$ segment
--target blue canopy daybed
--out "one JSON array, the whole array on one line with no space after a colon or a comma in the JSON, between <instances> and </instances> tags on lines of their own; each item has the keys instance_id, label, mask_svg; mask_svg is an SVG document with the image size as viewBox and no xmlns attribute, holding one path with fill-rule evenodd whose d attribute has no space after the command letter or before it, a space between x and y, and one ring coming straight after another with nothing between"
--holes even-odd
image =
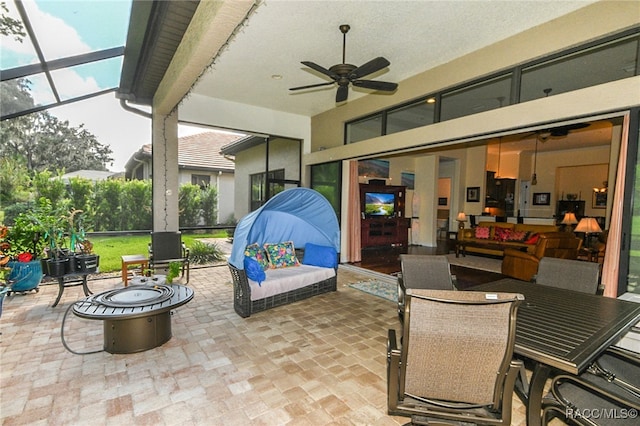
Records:
<instances>
[{"instance_id":1,"label":"blue canopy daybed","mask_svg":"<svg viewBox=\"0 0 640 426\"><path fill-rule=\"evenodd\" d=\"M324 196L314 190L306 188L291 188L274 196L258 209L243 217L236 226L231 254L228 261L234 283L234 308L239 315L246 317L255 312L288 303L328 291L335 291L337 282L337 260L340 247L340 231L336 215L333 208ZM304 262L305 248L313 248L316 257L332 252L332 277L323 279L303 287L258 299L256 294L264 289L273 290L275 286L271 277L277 275L268 270L265 284L256 283L247 278L245 270L245 251L249 245L256 245L262 248L264 244L287 242L292 241L299 260L303 264L301 268L286 268L289 275L304 271L314 266L314 262ZM255 293L252 298L252 287Z\"/></svg>"}]
</instances>

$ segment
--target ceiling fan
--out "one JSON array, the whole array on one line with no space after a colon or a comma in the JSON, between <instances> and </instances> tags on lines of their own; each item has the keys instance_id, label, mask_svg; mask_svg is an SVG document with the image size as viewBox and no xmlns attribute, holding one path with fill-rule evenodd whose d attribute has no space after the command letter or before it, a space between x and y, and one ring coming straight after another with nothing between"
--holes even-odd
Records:
<instances>
[{"instance_id":1,"label":"ceiling fan","mask_svg":"<svg viewBox=\"0 0 640 426\"><path fill-rule=\"evenodd\" d=\"M398 87L397 83L360 79L363 77L376 72L390 65L389 61L383 57L378 57L358 67L351 64L347 64L345 59L346 45L346 34L351 29L349 25L344 24L339 26L339 28L343 35L343 44L342 63L334 65L327 69L313 62L307 61L302 61L301 63L331 78L333 81L323 83L301 86L288 89L293 91L331 85L337 83L338 87L336 98L336 102L341 102L346 101L348 94L348 90L349 84L353 84L353 86L382 91L393 91Z\"/></svg>"}]
</instances>

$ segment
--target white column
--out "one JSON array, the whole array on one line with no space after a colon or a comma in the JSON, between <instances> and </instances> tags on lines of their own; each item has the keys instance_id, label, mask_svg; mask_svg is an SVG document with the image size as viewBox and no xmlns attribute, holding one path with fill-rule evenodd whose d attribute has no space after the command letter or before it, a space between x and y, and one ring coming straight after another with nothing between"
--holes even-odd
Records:
<instances>
[{"instance_id":1,"label":"white column","mask_svg":"<svg viewBox=\"0 0 640 426\"><path fill-rule=\"evenodd\" d=\"M178 176L178 142L177 129L178 123L176 110L169 115L158 114L154 109L152 132L152 181L153 191L152 195L153 223L153 231L178 231L179 226L178 203L178 191L179 187Z\"/></svg>"}]
</instances>

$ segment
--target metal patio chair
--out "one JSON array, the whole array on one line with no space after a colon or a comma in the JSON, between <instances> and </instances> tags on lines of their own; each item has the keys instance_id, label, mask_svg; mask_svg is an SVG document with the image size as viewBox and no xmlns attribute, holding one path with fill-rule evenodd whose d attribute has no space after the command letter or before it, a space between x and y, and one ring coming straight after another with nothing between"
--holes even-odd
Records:
<instances>
[{"instance_id":1,"label":"metal patio chair","mask_svg":"<svg viewBox=\"0 0 640 426\"><path fill-rule=\"evenodd\" d=\"M399 348L395 330L389 330L387 348L388 414L411 417L411 425L446 424L463 422L493 425L509 425L511 420L512 400L516 378L523 361L513 359L517 307L524 298L521 294L463 291L407 289L402 344Z\"/></svg>"},{"instance_id":2,"label":"metal patio chair","mask_svg":"<svg viewBox=\"0 0 640 426\"><path fill-rule=\"evenodd\" d=\"M167 268L170 263L178 261L181 265L181 276L184 277L186 272L186 283L189 283L189 268L190 264L189 257L189 250L182 241L180 232L154 232L150 235L152 240L148 247L149 251L149 268L154 271L158 268Z\"/></svg>"},{"instance_id":3,"label":"metal patio chair","mask_svg":"<svg viewBox=\"0 0 640 426\"><path fill-rule=\"evenodd\" d=\"M567 289L592 294L597 294L600 278L600 266L598 263L548 257L542 257L540 261L537 274L534 277L534 281L538 284Z\"/></svg>"}]
</instances>

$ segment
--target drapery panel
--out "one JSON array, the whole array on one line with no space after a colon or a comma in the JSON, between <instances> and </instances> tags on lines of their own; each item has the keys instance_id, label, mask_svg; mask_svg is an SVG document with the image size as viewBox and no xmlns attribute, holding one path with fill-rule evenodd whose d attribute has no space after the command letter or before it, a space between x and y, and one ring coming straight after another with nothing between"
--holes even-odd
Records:
<instances>
[{"instance_id":1,"label":"drapery panel","mask_svg":"<svg viewBox=\"0 0 640 426\"><path fill-rule=\"evenodd\" d=\"M347 228L347 262L361 262L361 217L360 194L358 168L358 160L350 160L349 165L348 213Z\"/></svg>"},{"instance_id":2,"label":"drapery panel","mask_svg":"<svg viewBox=\"0 0 640 426\"><path fill-rule=\"evenodd\" d=\"M617 297L619 274L620 256L622 232L622 219L624 198L625 182L625 174L627 157L629 134L629 113L624 115L620 148L616 176L615 189L606 248L602 273L602 282L605 286L604 291L604 296L611 297Z\"/></svg>"}]
</instances>

